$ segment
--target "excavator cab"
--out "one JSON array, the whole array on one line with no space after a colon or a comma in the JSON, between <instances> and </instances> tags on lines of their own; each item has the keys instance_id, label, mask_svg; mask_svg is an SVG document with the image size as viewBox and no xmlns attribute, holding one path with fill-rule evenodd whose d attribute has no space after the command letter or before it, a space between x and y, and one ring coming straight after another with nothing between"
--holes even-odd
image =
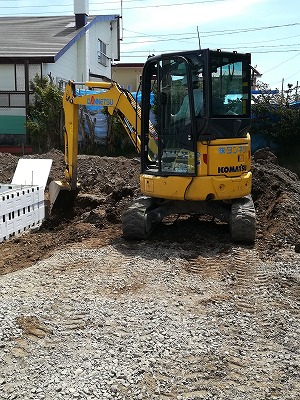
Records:
<instances>
[{"instance_id":1,"label":"excavator cab","mask_svg":"<svg viewBox=\"0 0 300 400\"><path fill-rule=\"evenodd\" d=\"M237 138L246 138L249 131L250 121L250 54L225 53L220 51L207 50L170 54L154 57L148 60L144 67L142 93L142 141L144 142L142 158L142 172L155 175L194 176L202 169L201 162L201 155L198 151L198 143L221 139L233 139L238 142ZM157 144L156 148L157 152L153 155L153 146L147 146L154 138L148 135L149 129L149 120L155 126L157 134L155 139ZM154 91L155 103L151 107L150 96ZM229 148L223 151L230 152Z\"/></svg>"}]
</instances>

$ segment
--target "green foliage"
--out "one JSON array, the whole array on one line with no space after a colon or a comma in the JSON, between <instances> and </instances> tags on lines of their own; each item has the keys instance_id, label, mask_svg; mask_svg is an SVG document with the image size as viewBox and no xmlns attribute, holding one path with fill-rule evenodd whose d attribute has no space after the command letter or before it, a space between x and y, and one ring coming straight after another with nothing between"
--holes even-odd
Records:
<instances>
[{"instance_id":1,"label":"green foliage","mask_svg":"<svg viewBox=\"0 0 300 400\"><path fill-rule=\"evenodd\" d=\"M122 123L119 118L116 114L110 115L107 110L107 108L104 108L103 112L108 118L108 124L107 145L107 149L109 154L116 155L123 155L135 152L136 151Z\"/></svg>"},{"instance_id":2,"label":"green foliage","mask_svg":"<svg viewBox=\"0 0 300 400\"><path fill-rule=\"evenodd\" d=\"M62 117L63 113L62 106L62 100L63 94L55 85L51 79L47 77L40 78L37 74L34 79L30 83L30 89L33 93L31 102L29 106L28 120L27 121L26 126L30 141L35 151L47 151L53 148L62 148Z\"/></svg>"},{"instance_id":3,"label":"green foliage","mask_svg":"<svg viewBox=\"0 0 300 400\"><path fill-rule=\"evenodd\" d=\"M290 103L299 99L297 89L292 86L294 85L288 85L289 88L286 92L282 91L276 94L272 94L269 87L263 83L258 83L258 89L263 93L253 99L252 112L253 117L251 127L251 132L261 134L268 138L278 145L283 152L293 148L296 144L300 144L300 110L294 109L290 107Z\"/></svg>"}]
</instances>

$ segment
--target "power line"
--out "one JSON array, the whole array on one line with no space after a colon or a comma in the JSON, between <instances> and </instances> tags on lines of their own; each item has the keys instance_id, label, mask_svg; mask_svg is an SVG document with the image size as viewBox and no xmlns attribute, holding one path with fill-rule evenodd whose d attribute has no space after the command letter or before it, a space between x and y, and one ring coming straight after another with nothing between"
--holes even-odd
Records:
<instances>
[{"instance_id":1,"label":"power line","mask_svg":"<svg viewBox=\"0 0 300 400\"><path fill-rule=\"evenodd\" d=\"M123 7L123 9L129 9L127 10L135 9L140 8L138 9L150 8L169 7L179 6L186 5L199 4L210 3L223 2L228 0L203 0L201 1L185 2L181 3L163 4L155 5L143 6L127 7Z\"/></svg>"},{"instance_id":2,"label":"power line","mask_svg":"<svg viewBox=\"0 0 300 400\"><path fill-rule=\"evenodd\" d=\"M1 9L15 9L34 8L39 8L43 9L51 7L64 7L68 8L69 7L73 7L73 3L69 3L71 4L55 4L47 5L43 4L33 5L13 6L12 5L8 6L1 6ZM119 0L117 1L119 2L101 2L101 5L106 4L119 6L120 4ZM128 2L139 1L141 0L128 0ZM89 5L93 4L95 5L99 5L99 3L89 3ZM0 2L2 1L6 1L7 3L7 0L0 0Z\"/></svg>"},{"instance_id":3,"label":"power line","mask_svg":"<svg viewBox=\"0 0 300 400\"><path fill-rule=\"evenodd\" d=\"M193 37L184 37L182 38L168 38L156 40L145 40L141 43L155 43L169 41L175 41L190 40L195 38ZM137 42L124 42L123 45L129 45L134 44Z\"/></svg>"},{"instance_id":4,"label":"power line","mask_svg":"<svg viewBox=\"0 0 300 400\"><path fill-rule=\"evenodd\" d=\"M172 38L162 38L158 40L145 40L140 44L149 43L155 43L169 41L178 41L193 40L197 37L196 33L195 35L190 37ZM246 48L252 47L250 48L273 47L284 47L299 46L300 44L300 43L292 44L285 44L271 45L267 45L253 46L252 43L242 43L245 44L241 47ZM125 42L124 40L123 45L127 45L136 44L136 42ZM254 42L257 43L259 42Z\"/></svg>"},{"instance_id":5,"label":"power line","mask_svg":"<svg viewBox=\"0 0 300 400\"><path fill-rule=\"evenodd\" d=\"M227 0L200 0L196 1L193 1L177 3L153 5L139 6L132 7L128 8L129 7L122 7L126 9L141 8L149 8L164 7L179 6L183 5L196 4L211 3L229 1ZM36 7L41 8L45 8L49 7L49 5L41 4L37 5L33 5L11 6L1 6L1 8L15 9L21 8L19 9ZM51 4L51 6L60 7L58 6L69 7L73 7L73 3L69 3L71 4ZM106 4L120 5L120 1L115 2L109 1L105 2L101 2L101 5ZM137 2L145 3L145 1L143 0L127 0L126 3ZM89 5L99 5L99 2L90 2ZM0 1L1 2L7 1L8 0L1 0Z\"/></svg>"},{"instance_id":6,"label":"power line","mask_svg":"<svg viewBox=\"0 0 300 400\"><path fill-rule=\"evenodd\" d=\"M300 70L297 70L299 71L295 71L297 72L295 73L287 78L286 77L287 80L295 76L295 75L300 73Z\"/></svg>"},{"instance_id":7,"label":"power line","mask_svg":"<svg viewBox=\"0 0 300 400\"><path fill-rule=\"evenodd\" d=\"M137 42L129 42L126 40L133 38L156 38L159 40L148 40L142 42L144 43L154 43L166 41L181 41L181 43L190 43L190 41L196 39L196 32L190 33L176 33L157 35L143 34L139 32L132 31L125 29L125 31L138 34L137 36L125 37L124 36L123 45L130 45ZM259 31L265 29L288 27L298 25L300 25L300 23L291 23L287 24L268 26L261 26L256 28L252 27L248 28L243 28L242 31L253 31L256 29ZM255 43L262 43L260 42L241 43L243 48L249 48L256 49L264 47L270 48L273 46L269 45L254 46ZM264 41L264 43L275 41L284 40L289 39L295 37L299 37L300 35L289 36L289 37L273 39L272 40ZM202 32L206 35L201 35L201 37L208 37L212 36L221 31L209 31L205 32ZM237 33L241 32L240 28L234 31L230 30L226 30L222 31L222 35L225 35L227 31L230 34ZM298 46L299 44L279 44L273 47L284 47ZM230 46L230 44L218 44L218 47L224 48L224 46ZM191 37L187 36L181 37L184 35L192 35ZM236 42L235 45L241 45ZM166 36L169 39L165 39Z\"/></svg>"},{"instance_id":8,"label":"power line","mask_svg":"<svg viewBox=\"0 0 300 400\"><path fill-rule=\"evenodd\" d=\"M281 38L272 39L268 40L264 40L264 43L272 42L276 41L277 42L283 40L289 39L297 37L299 37L300 35L295 35L293 36L292 36ZM246 44L250 44L250 43L241 42L239 43L240 42L235 42L235 45L243 44L242 45ZM259 43L261 43L261 39L260 41L252 41L251 44Z\"/></svg>"},{"instance_id":9,"label":"power line","mask_svg":"<svg viewBox=\"0 0 300 400\"><path fill-rule=\"evenodd\" d=\"M223 2L228 0L202 0L200 1L194 1L178 3L164 4L154 5L138 6L130 7L126 7L122 6L123 10L143 9L147 8L170 7L188 5L199 4L210 3ZM4 6L0 8L13 9L36 8L36 7L41 8L49 8L49 5L35 5L33 6L27 5L23 6ZM53 7L62 7L60 6L67 7L71 7L74 5L72 4L68 4L66 5L50 5ZM108 2L104 2L100 5L107 4L119 5L120 4ZM115 10L113 9L115 8L111 8L107 9L102 9L101 11ZM26 12L25 13L24 12L20 13L23 15L26 14L30 14ZM60 12L52 12L52 11L48 13L54 13L56 14ZM89 10L93 12L95 12L93 11L100 12L97 10ZM45 14L43 13L35 13L36 15L39 14ZM100 3L90 3L96 5ZM3 16L9 15L7 14L3 14Z\"/></svg>"},{"instance_id":10,"label":"power line","mask_svg":"<svg viewBox=\"0 0 300 400\"><path fill-rule=\"evenodd\" d=\"M264 74L268 73L268 72L272 71L276 68L282 65L291 60L300 55L300 53L297 54L290 58L282 62L274 67L273 67L270 69L264 72Z\"/></svg>"},{"instance_id":11,"label":"power line","mask_svg":"<svg viewBox=\"0 0 300 400\"><path fill-rule=\"evenodd\" d=\"M300 25L300 23L291 23L289 24L276 25L268 26L253 27L247 28L243 28L231 30L226 30L206 31L202 31L201 33L201 37L207 37L228 34L236 34L248 32L258 31L266 29L273 29L278 28L295 26ZM187 33L177 33L163 34L153 35L145 34L124 29L124 31L125 31L139 34L136 36L131 36L127 38L149 37L158 37L160 38L165 36L169 37L172 36L176 36L187 35L196 34L193 32L192 34L191 32Z\"/></svg>"},{"instance_id":12,"label":"power line","mask_svg":"<svg viewBox=\"0 0 300 400\"><path fill-rule=\"evenodd\" d=\"M19 6L1 6L1 9L16 9L33 8L49 8L49 5L25 5L21 7ZM64 5L66 4L60 4L56 5L52 5L52 7L67 7L72 6L72 4Z\"/></svg>"},{"instance_id":13,"label":"power line","mask_svg":"<svg viewBox=\"0 0 300 400\"><path fill-rule=\"evenodd\" d=\"M299 47L298 49L278 50L262 50L264 51L255 50L250 53L254 54L258 54L277 53L298 52L299 52ZM126 56L127 57L138 57L143 53L149 54L147 53L151 52L152 53L156 50L141 50L139 51L131 51L133 52L127 51L121 51L121 54ZM181 49L172 49L170 50L164 49L163 53L179 52L184 51ZM296 55L287 60L277 66L281 65L286 62L299 55L300 53ZM232 47L222 47L222 50L228 50L232 49ZM271 71L269 70L264 73ZM134 55L132 55L136 53L138 54Z\"/></svg>"}]
</instances>

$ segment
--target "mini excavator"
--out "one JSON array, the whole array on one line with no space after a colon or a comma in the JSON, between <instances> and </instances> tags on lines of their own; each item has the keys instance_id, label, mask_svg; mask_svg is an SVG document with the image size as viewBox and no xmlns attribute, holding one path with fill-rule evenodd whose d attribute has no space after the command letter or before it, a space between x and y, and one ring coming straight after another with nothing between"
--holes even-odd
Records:
<instances>
[{"instance_id":1,"label":"mini excavator","mask_svg":"<svg viewBox=\"0 0 300 400\"><path fill-rule=\"evenodd\" d=\"M66 166L64 182L53 181L50 185L50 202L54 202L60 191L65 190L71 193L78 193L77 176L78 126L79 107L83 105L95 105L107 107L109 114L118 116L136 149L140 154L141 164L140 183L141 197L133 201L124 212L122 217L123 237L133 239L145 239L166 216L176 214L210 215L229 224L232 241L254 243L256 231L255 209L251 195L251 148L249 131L250 125L251 91L251 55L225 51L205 49L199 50L165 54L149 57L144 65L141 88L141 101L139 105L132 94L113 81L107 82L79 82L69 81L65 88L63 102L65 117L65 158ZM86 95L78 91L78 87L87 89Z\"/></svg>"}]
</instances>

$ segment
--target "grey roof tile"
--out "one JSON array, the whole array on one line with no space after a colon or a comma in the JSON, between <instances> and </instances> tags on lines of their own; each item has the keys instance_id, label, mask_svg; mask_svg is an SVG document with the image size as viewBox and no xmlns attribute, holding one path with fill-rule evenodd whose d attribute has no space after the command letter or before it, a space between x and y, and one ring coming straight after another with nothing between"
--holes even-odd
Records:
<instances>
[{"instance_id":1,"label":"grey roof tile","mask_svg":"<svg viewBox=\"0 0 300 400\"><path fill-rule=\"evenodd\" d=\"M69 45L77 40L96 22L101 21L113 20L120 17L117 15L89 16L87 25L81 29L75 30L75 15L71 16L17 17L0 17L0 62L7 61L14 58L26 58L43 59L47 62L54 61L60 56Z\"/></svg>"}]
</instances>

